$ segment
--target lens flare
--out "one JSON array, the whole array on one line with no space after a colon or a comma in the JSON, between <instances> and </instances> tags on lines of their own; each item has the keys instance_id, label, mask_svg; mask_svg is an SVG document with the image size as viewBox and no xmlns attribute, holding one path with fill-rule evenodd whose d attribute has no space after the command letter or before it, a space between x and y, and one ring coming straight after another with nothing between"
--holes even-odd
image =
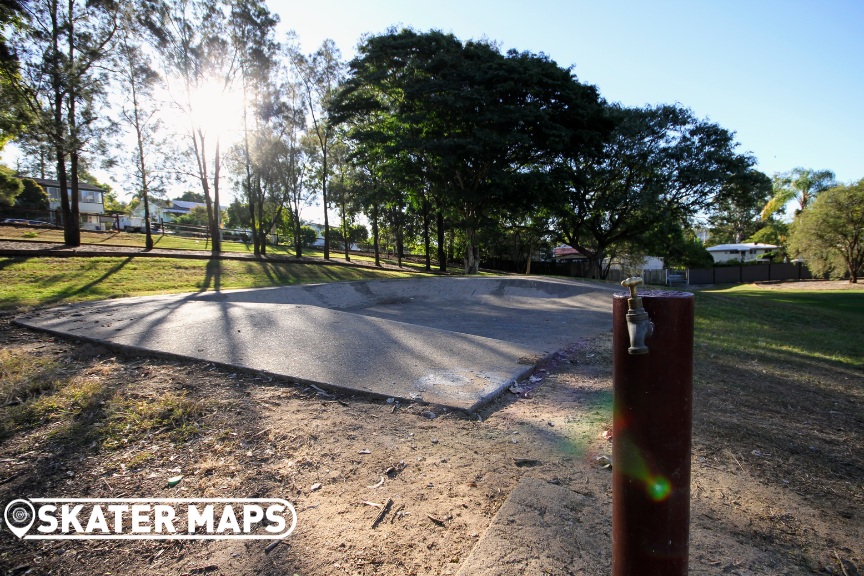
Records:
<instances>
[{"instance_id":1,"label":"lens flare","mask_svg":"<svg viewBox=\"0 0 864 576\"><path fill-rule=\"evenodd\" d=\"M663 476L658 475L649 478L646 483L646 488L649 495L654 502L659 502L665 500L669 495L671 491L671 485L668 479Z\"/></svg>"}]
</instances>

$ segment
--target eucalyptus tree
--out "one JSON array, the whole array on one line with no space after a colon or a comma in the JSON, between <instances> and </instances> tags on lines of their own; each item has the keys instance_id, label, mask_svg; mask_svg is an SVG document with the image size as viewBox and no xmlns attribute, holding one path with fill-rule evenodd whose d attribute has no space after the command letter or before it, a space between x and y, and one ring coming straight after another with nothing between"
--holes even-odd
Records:
<instances>
[{"instance_id":1,"label":"eucalyptus tree","mask_svg":"<svg viewBox=\"0 0 864 576\"><path fill-rule=\"evenodd\" d=\"M291 55L305 88L306 103L311 121L311 130L317 141L319 149L321 166L320 172L321 197L324 210L324 258L329 259L330 246L329 235L329 220L328 211L330 200L328 193L328 184L331 172L329 164L331 160L330 154L337 133L334 124L331 120L329 110L330 104L345 77L345 64L342 60L341 53L333 40L327 38L316 52L308 56L302 55L296 47L292 50Z\"/></svg>"},{"instance_id":2,"label":"eucalyptus tree","mask_svg":"<svg viewBox=\"0 0 864 576\"><path fill-rule=\"evenodd\" d=\"M271 13L265 4L259 0L237 0L230 5L230 30L232 43L238 59L238 79L242 88L243 99L243 140L242 144L244 176L242 186L248 202L254 254L260 256L266 253L266 240L275 218L279 218L285 203L284 192L279 200L274 199L274 193L279 189L274 178L274 167L270 164L278 154L280 128L278 118L282 113L279 101L279 88L276 83L278 44L275 40L275 27L279 20L279 16ZM267 204L275 201L276 206L272 211ZM277 127L270 124L276 118Z\"/></svg>"},{"instance_id":3,"label":"eucalyptus tree","mask_svg":"<svg viewBox=\"0 0 864 576\"><path fill-rule=\"evenodd\" d=\"M193 162L191 171L186 165L176 166L176 173L193 178L200 185L204 198L208 220L208 230L212 240L211 249L213 253L221 253L220 216L220 182L222 163L220 124L227 112L216 108L213 104L234 90L238 66L238 54L231 40L229 24L229 4L223 0L149 0L144 23L152 36L155 47L162 56L168 87L175 106L186 120L186 133L187 151Z\"/></svg>"},{"instance_id":4,"label":"eucalyptus tree","mask_svg":"<svg viewBox=\"0 0 864 576\"><path fill-rule=\"evenodd\" d=\"M730 178L746 173L756 161L750 156L736 153L733 134L715 124L695 118L690 111L679 106L661 106L629 109L617 105L608 107L608 116L615 127L600 149L584 154L568 154L556 169L561 196L553 199L551 206L556 210L556 234L587 259L594 277L605 277L604 259L621 245L638 241L666 220L682 223L734 191L728 185Z\"/></svg>"},{"instance_id":5,"label":"eucalyptus tree","mask_svg":"<svg viewBox=\"0 0 864 576\"><path fill-rule=\"evenodd\" d=\"M144 209L145 248L151 251L154 245L151 228L150 207L151 194L161 185L161 179L153 165L154 154L161 146L159 139L161 122L157 115L159 104L155 98L155 91L162 81L161 75L155 70L138 23L137 13L132 5L127 5L122 13L116 60L116 75L124 100L120 112L121 117L134 134L136 144L133 164L137 182L136 196L140 199Z\"/></svg>"},{"instance_id":6,"label":"eucalyptus tree","mask_svg":"<svg viewBox=\"0 0 864 576\"><path fill-rule=\"evenodd\" d=\"M23 91L34 119L30 126L30 140L43 139L51 146L60 193L64 227L64 242L71 246L80 245L79 198L79 164L82 152L109 128L104 114L107 74L102 65L110 53L117 29L118 3L111 0L69 0L63 4L55 0L33 0L24 4L24 23L10 39L20 60Z\"/></svg>"}]
</instances>

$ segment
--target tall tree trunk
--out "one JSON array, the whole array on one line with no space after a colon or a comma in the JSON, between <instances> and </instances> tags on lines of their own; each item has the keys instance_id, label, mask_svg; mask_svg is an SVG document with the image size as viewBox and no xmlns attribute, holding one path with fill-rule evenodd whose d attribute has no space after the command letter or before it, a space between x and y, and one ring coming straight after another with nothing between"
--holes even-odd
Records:
<instances>
[{"instance_id":1,"label":"tall tree trunk","mask_svg":"<svg viewBox=\"0 0 864 576\"><path fill-rule=\"evenodd\" d=\"M472 226L468 226L466 229L466 244L465 265L464 270L465 274L477 274L479 271L479 247L477 244L477 230Z\"/></svg>"},{"instance_id":2,"label":"tall tree trunk","mask_svg":"<svg viewBox=\"0 0 864 576\"><path fill-rule=\"evenodd\" d=\"M437 213L437 230L438 250L439 270L446 273L447 267L447 258L445 236L445 222L443 212L439 205Z\"/></svg>"},{"instance_id":3,"label":"tall tree trunk","mask_svg":"<svg viewBox=\"0 0 864 576\"><path fill-rule=\"evenodd\" d=\"M431 252L430 228L431 222L430 211L430 204L424 196L422 204L423 228L424 249L425 255L425 269L427 272L431 272Z\"/></svg>"},{"instance_id":4,"label":"tall tree trunk","mask_svg":"<svg viewBox=\"0 0 864 576\"><path fill-rule=\"evenodd\" d=\"M78 173L78 151L80 144L78 140L76 110L76 82L69 79L67 89L69 157L70 161L69 172L71 192L70 204L71 218L69 225L69 238L71 242L66 243L71 246L80 246L80 220L79 201L80 197ZM73 12L74 8L74 0L69 0L68 5L69 14L68 31L67 30L69 50L68 55L70 66L75 62L74 40L75 36ZM70 75L75 73L72 69L66 72Z\"/></svg>"},{"instance_id":5,"label":"tall tree trunk","mask_svg":"<svg viewBox=\"0 0 864 576\"><path fill-rule=\"evenodd\" d=\"M341 201L342 225L343 239L345 247L345 260L350 262L350 246L351 242L349 229L347 219L345 195L343 186L343 189ZM343 177L343 183L344 185L344 175Z\"/></svg>"},{"instance_id":6,"label":"tall tree trunk","mask_svg":"<svg viewBox=\"0 0 864 576\"><path fill-rule=\"evenodd\" d=\"M328 166L327 155L326 136L324 142L322 145L322 196L324 211L324 259L329 260L330 243L329 232L328 206L327 187Z\"/></svg>"},{"instance_id":7,"label":"tall tree trunk","mask_svg":"<svg viewBox=\"0 0 864 576\"><path fill-rule=\"evenodd\" d=\"M214 202L213 217L210 223L212 241L211 250L214 255L221 253L221 236L220 221L221 217L220 210L219 185L220 173L220 141L217 136L214 160Z\"/></svg>"},{"instance_id":8,"label":"tall tree trunk","mask_svg":"<svg viewBox=\"0 0 864 576\"><path fill-rule=\"evenodd\" d=\"M372 210L372 219L373 239L375 259L375 266L379 267L381 266L380 259L379 229L379 212L378 205L374 204Z\"/></svg>"}]
</instances>

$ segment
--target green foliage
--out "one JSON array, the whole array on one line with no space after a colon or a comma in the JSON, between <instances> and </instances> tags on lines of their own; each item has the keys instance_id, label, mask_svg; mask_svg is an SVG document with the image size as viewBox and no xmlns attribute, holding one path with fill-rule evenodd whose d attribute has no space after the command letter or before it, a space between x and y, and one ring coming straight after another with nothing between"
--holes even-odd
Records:
<instances>
[{"instance_id":1,"label":"green foliage","mask_svg":"<svg viewBox=\"0 0 864 576\"><path fill-rule=\"evenodd\" d=\"M692 112L679 106L666 105L636 109L610 106L607 111L609 119L616 127L600 149L568 155L558 171L560 179L559 195L550 206L558 218L557 232L564 242L588 256L594 276L604 277L601 264L606 256L625 245L638 245L641 239L658 228L672 223L679 226L714 203L738 195L738 189L729 183L735 175L743 180L755 162L751 156L737 154L733 134L717 125L694 117Z\"/></svg>"},{"instance_id":2,"label":"green foliage","mask_svg":"<svg viewBox=\"0 0 864 576\"><path fill-rule=\"evenodd\" d=\"M175 200L201 203L205 203L205 194L191 191L187 191L180 195Z\"/></svg>"},{"instance_id":3,"label":"green foliage","mask_svg":"<svg viewBox=\"0 0 864 576\"><path fill-rule=\"evenodd\" d=\"M800 214L792 226L789 242L790 253L803 258L814 274L828 274L834 277L841 277L845 274L849 274L851 282L855 283L864 271L864 179L854 184L838 186L822 192L810 206Z\"/></svg>"},{"instance_id":4,"label":"green foliage","mask_svg":"<svg viewBox=\"0 0 864 576\"><path fill-rule=\"evenodd\" d=\"M817 196L821 192L835 186L835 174L829 170L815 170L798 167L789 172L775 175L773 179L773 191L771 197L762 209L761 216L763 220L782 212L790 202L797 200L798 204L796 215L801 213Z\"/></svg>"},{"instance_id":5,"label":"green foliage","mask_svg":"<svg viewBox=\"0 0 864 576\"><path fill-rule=\"evenodd\" d=\"M313 228L308 226L301 226L300 231L301 245L305 248L309 248L313 247L318 237L317 231Z\"/></svg>"},{"instance_id":6,"label":"green foliage","mask_svg":"<svg viewBox=\"0 0 864 576\"><path fill-rule=\"evenodd\" d=\"M600 139L604 126L597 89L579 83L569 69L563 69L546 56L511 51L504 55L489 43L472 41L463 43L453 36L437 32L419 33L407 29L365 39L359 50L359 56L350 64L352 74L331 107L334 119L349 125L349 136L356 147L355 155L370 171L374 184L366 190L380 196L371 202L402 206L412 203L419 206L430 190L439 210L448 210L466 232L466 272L476 273L479 262L478 231L494 221L498 210L531 211L547 189L550 163L566 151L580 150Z\"/></svg>"},{"instance_id":7,"label":"green foliage","mask_svg":"<svg viewBox=\"0 0 864 576\"><path fill-rule=\"evenodd\" d=\"M772 180L763 173L752 169L732 176L717 201L711 208L711 214L709 218L710 232L709 245L739 243L762 228L766 223L760 219L760 211L772 193Z\"/></svg>"},{"instance_id":8,"label":"green foliage","mask_svg":"<svg viewBox=\"0 0 864 576\"><path fill-rule=\"evenodd\" d=\"M30 178L24 178L22 181L23 187L22 191L18 196L15 203L17 207L27 210L48 210L50 205L49 197L47 193L40 185Z\"/></svg>"},{"instance_id":9,"label":"green foliage","mask_svg":"<svg viewBox=\"0 0 864 576\"><path fill-rule=\"evenodd\" d=\"M776 245L781 247L786 245L789 229L789 225L773 218L764 222L762 227L744 240L749 243L756 243Z\"/></svg>"},{"instance_id":10,"label":"green foliage","mask_svg":"<svg viewBox=\"0 0 864 576\"><path fill-rule=\"evenodd\" d=\"M208 225L208 213L205 206L195 206L188 212L190 213L183 214L174 219L175 223L184 225L201 226L203 227Z\"/></svg>"},{"instance_id":11,"label":"green foliage","mask_svg":"<svg viewBox=\"0 0 864 576\"><path fill-rule=\"evenodd\" d=\"M17 197L24 191L24 183L17 177L12 169L6 166L0 165L0 207L10 207L14 205Z\"/></svg>"}]
</instances>

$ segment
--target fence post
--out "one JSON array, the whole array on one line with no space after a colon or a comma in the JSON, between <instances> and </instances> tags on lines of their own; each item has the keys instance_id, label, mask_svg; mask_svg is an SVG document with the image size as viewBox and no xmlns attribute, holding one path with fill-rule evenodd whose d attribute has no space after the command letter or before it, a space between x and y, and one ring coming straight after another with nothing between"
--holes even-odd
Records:
<instances>
[{"instance_id":1,"label":"fence post","mask_svg":"<svg viewBox=\"0 0 864 576\"><path fill-rule=\"evenodd\" d=\"M631 295L618 293L613 296L613 549L612 576L678 576L687 574L689 549L690 458L692 423L693 323L693 294L683 292L649 291L637 296L635 287L642 279L627 279L621 284L631 287ZM650 322L654 324L652 330L639 322Z\"/></svg>"}]
</instances>

